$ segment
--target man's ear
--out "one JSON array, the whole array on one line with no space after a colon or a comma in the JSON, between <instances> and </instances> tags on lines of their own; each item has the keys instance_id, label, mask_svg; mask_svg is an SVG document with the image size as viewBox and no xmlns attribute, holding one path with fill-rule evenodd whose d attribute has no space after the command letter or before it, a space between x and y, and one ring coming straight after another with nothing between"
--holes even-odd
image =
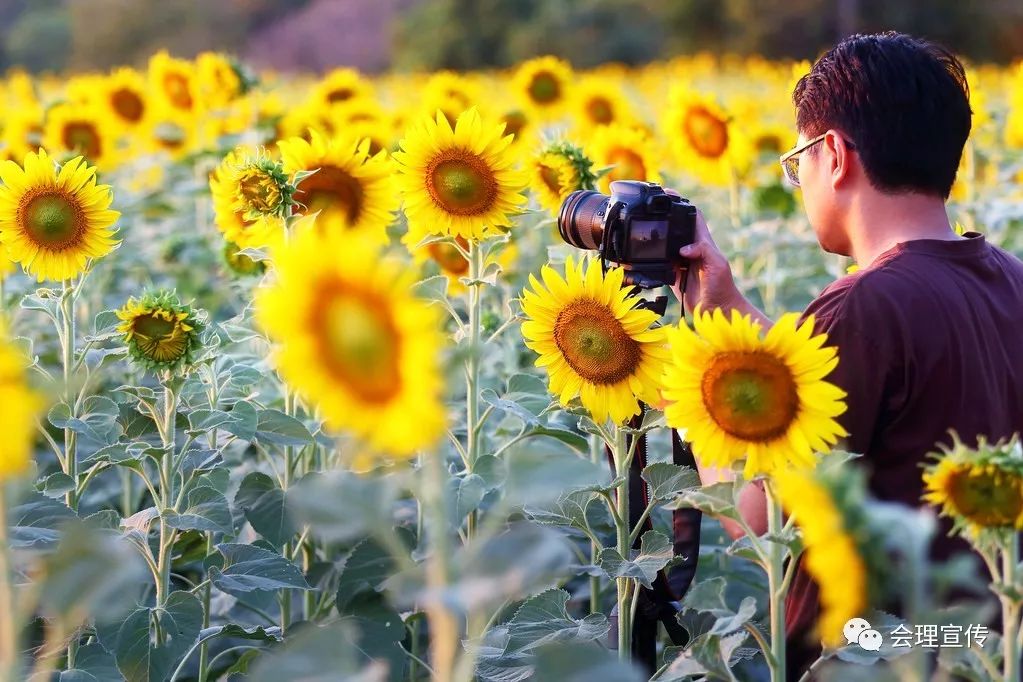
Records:
<instances>
[{"instance_id":1,"label":"man's ear","mask_svg":"<svg viewBox=\"0 0 1023 682\"><path fill-rule=\"evenodd\" d=\"M839 189L850 176L852 169L851 165L854 161L851 150L844 137L837 130L828 130L822 144L826 149L825 153L828 159L833 189Z\"/></svg>"}]
</instances>

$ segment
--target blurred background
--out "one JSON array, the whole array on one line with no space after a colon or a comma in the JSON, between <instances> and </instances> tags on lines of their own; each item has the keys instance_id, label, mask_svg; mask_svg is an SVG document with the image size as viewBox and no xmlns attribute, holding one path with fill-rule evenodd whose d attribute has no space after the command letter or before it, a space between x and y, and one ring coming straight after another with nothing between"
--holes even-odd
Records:
<instances>
[{"instance_id":1,"label":"blurred background","mask_svg":"<svg viewBox=\"0 0 1023 682\"><path fill-rule=\"evenodd\" d=\"M337 65L350 65L365 71L503 67L540 54L554 54L584 68L611 61L633 65L677 55L706 51L811 59L846 34L893 28L940 41L973 61L1005 63L1023 55L1023 2L1015 0L280 0L0 0L0 70L18 66L30 71L83 72L124 64L143 66L150 55L163 47L178 56L191 57L206 49L235 53L253 66L288 71L321 71Z\"/></svg>"}]
</instances>

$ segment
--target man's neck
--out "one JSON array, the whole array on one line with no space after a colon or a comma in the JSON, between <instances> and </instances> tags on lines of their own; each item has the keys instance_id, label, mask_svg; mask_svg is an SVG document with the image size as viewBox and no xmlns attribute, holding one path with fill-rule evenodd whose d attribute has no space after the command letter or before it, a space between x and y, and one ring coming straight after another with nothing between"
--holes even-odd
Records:
<instances>
[{"instance_id":1,"label":"man's neck","mask_svg":"<svg viewBox=\"0 0 1023 682\"><path fill-rule=\"evenodd\" d=\"M874 194L851 210L849 236L852 256L855 262L862 267L867 267L881 254L902 242L924 239L954 240L959 238L951 227L944 203L940 198L917 194L891 195Z\"/></svg>"}]
</instances>

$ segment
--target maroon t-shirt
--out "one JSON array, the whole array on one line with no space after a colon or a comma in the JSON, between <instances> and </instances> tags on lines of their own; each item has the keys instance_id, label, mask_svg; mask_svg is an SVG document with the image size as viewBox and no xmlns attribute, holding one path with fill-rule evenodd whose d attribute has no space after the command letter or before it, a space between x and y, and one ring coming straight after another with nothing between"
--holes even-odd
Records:
<instances>
[{"instance_id":1,"label":"maroon t-shirt","mask_svg":"<svg viewBox=\"0 0 1023 682\"><path fill-rule=\"evenodd\" d=\"M838 420L850 434L844 449L865 455L857 461L867 467L870 492L879 499L920 507L923 488L921 464L940 442L951 444L949 429L953 429L970 445L979 434L993 441L1023 431L1023 262L987 242L982 234L967 232L965 240L916 240L898 244L881 255L868 267L831 283L809 306L803 316L814 315L816 331L828 333L828 344L838 347L839 363L828 380L847 391L847 410ZM818 613L817 589L810 577L801 568L795 575L786 606L786 623L790 649L790 673L806 667L818 657L821 647L810 638ZM963 540L946 537L951 524L943 519L931 550L937 560L968 548Z\"/></svg>"}]
</instances>

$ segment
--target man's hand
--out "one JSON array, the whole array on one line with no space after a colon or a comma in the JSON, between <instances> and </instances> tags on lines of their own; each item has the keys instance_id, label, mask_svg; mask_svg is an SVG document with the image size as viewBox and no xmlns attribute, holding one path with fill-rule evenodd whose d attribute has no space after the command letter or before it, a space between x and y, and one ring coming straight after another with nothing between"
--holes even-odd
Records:
<instances>
[{"instance_id":1,"label":"man's hand","mask_svg":"<svg viewBox=\"0 0 1023 682\"><path fill-rule=\"evenodd\" d=\"M681 256L689 261L689 269L684 300L685 309L691 313L698 304L703 311L711 311L717 308L729 309L741 306L739 302L744 301L736 286L728 262L714 241L702 213L697 209L695 232L695 242L680 249ZM682 301L681 282L682 270L676 272L676 281L672 289L678 299Z\"/></svg>"}]
</instances>

